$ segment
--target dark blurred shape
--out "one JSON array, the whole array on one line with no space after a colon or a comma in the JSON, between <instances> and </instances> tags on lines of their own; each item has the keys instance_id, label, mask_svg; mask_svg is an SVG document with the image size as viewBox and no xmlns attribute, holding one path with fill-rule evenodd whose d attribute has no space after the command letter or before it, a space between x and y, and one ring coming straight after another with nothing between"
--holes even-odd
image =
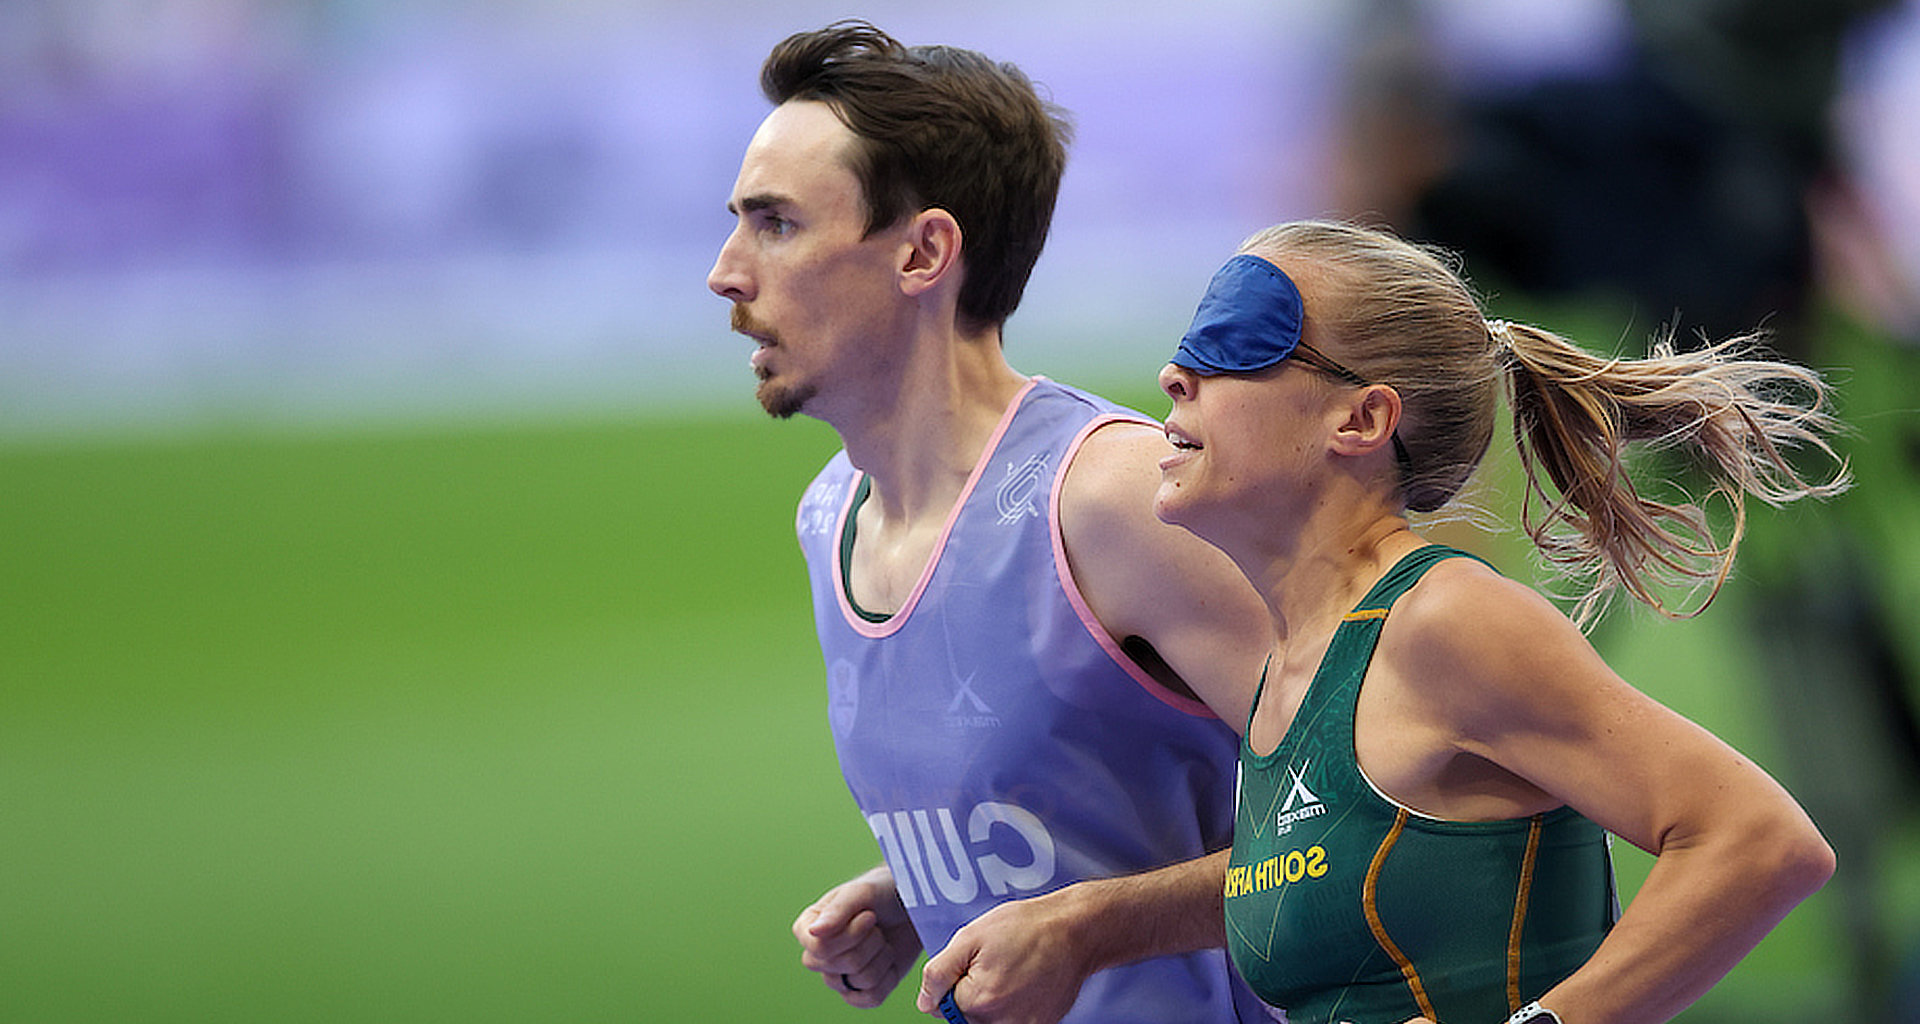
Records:
<instances>
[{"instance_id":1,"label":"dark blurred shape","mask_svg":"<svg viewBox=\"0 0 1920 1024\"><path fill-rule=\"evenodd\" d=\"M1812 279L1813 253L1804 204L1808 190L1831 171L1830 111L1842 42L1855 20L1888 6L1887 0L1627 0L1634 45L1617 74L1541 81L1520 91L1461 96L1452 145L1456 158L1419 195L1407 230L1461 250L1472 266L1490 269L1519 289L1552 296L1608 290L1631 298L1639 315L1679 328L1680 340L1735 335L1767 322L1787 354L1806 358L1802 325Z\"/></svg>"},{"instance_id":2,"label":"dark blurred shape","mask_svg":"<svg viewBox=\"0 0 1920 1024\"><path fill-rule=\"evenodd\" d=\"M1810 270L1809 240L1799 204L1806 173L1762 136L1707 113L1636 64L1615 80L1554 82L1468 110L1460 159L1420 198L1411 231L1464 252L1470 266L1490 268L1518 289L1537 294L1568 294L1603 289L1631 296L1640 315L1660 321L1680 313L1684 336L1697 329L1717 338L1749 329L1772 316L1799 320Z\"/></svg>"}]
</instances>

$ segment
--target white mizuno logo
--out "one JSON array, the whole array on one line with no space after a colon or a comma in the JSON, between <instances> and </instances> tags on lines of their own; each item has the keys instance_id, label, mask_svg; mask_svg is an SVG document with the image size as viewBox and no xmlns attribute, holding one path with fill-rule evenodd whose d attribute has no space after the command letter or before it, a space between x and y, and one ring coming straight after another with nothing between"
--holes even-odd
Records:
<instances>
[{"instance_id":1,"label":"white mizuno logo","mask_svg":"<svg viewBox=\"0 0 1920 1024\"><path fill-rule=\"evenodd\" d=\"M1311 765L1310 760L1300 765L1298 769L1289 766L1288 771L1291 781L1291 786L1283 802L1276 820L1276 835L1288 833L1296 823L1326 813L1326 805L1305 784L1304 778Z\"/></svg>"}]
</instances>

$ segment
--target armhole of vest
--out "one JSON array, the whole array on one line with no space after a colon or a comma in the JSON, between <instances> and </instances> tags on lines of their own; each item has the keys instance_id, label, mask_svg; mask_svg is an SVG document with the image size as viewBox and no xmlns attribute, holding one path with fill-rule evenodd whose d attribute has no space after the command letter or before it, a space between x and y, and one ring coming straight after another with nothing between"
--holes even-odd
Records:
<instances>
[{"instance_id":1,"label":"armhole of vest","mask_svg":"<svg viewBox=\"0 0 1920 1024\"><path fill-rule=\"evenodd\" d=\"M1072 573L1065 548L1060 511L1060 501L1070 466L1084 444L1096 431L1114 423L1135 423L1152 426L1152 421L1135 415L1110 412L1097 416L1081 429L1065 450L1049 496L1049 529L1056 574L1062 591L1087 634L1100 646L1112 662L1148 694L1175 710L1197 718L1219 718L1204 702L1183 697L1167 690L1126 654L1092 612Z\"/></svg>"},{"instance_id":2,"label":"armhole of vest","mask_svg":"<svg viewBox=\"0 0 1920 1024\"><path fill-rule=\"evenodd\" d=\"M1395 570L1419 557L1426 562L1418 568L1418 576L1383 603L1372 601L1372 595L1344 617L1339 628L1343 630L1353 627L1366 628L1371 632L1367 661L1360 678L1353 683L1354 710L1349 717L1348 740L1350 765L1367 792L1389 811L1405 812L1409 825L1427 831L1460 834L1488 834L1524 830L1533 818L1551 819L1570 808L1565 806L1534 816L1484 821L1464 821L1436 816L1407 805L1381 788L1359 762L1357 748L1357 703L1383 629L1393 606L1427 571L1444 561L1458 557L1480 562L1497 572L1490 562L1470 552L1439 544L1429 544L1405 557Z\"/></svg>"}]
</instances>

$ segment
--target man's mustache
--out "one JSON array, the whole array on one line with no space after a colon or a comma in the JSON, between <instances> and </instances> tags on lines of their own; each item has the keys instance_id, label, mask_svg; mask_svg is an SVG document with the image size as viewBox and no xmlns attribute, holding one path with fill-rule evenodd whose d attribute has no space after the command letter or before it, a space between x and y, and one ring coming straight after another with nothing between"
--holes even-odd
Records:
<instances>
[{"instance_id":1,"label":"man's mustache","mask_svg":"<svg viewBox=\"0 0 1920 1024\"><path fill-rule=\"evenodd\" d=\"M777 342L777 336L771 328L755 319L744 304L737 303L732 306L730 317L730 325L733 331L754 335L769 342Z\"/></svg>"}]
</instances>

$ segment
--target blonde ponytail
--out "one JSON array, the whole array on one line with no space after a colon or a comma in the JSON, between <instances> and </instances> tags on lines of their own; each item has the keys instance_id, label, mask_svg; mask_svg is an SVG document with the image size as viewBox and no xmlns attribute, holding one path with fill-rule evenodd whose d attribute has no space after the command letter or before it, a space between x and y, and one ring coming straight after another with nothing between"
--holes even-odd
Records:
<instances>
[{"instance_id":1,"label":"blonde ponytail","mask_svg":"<svg viewBox=\"0 0 1920 1024\"><path fill-rule=\"evenodd\" d=\"M1841 428L1831 412L1831 387L1816 371L1758 356L1762 335L1747 335L1681 354L1664 340L1644 359L1601 358L1544 329L1500 323L1489 331L1505 335L1515 435L1526 479L1521 524L1552 568L1587 585L1572 614L1585 626L1620 589L1665 615L1697 615L1716 595L1729 573L1744 531L1748 495L1776 507L1801 499L1833 497L1851 485L1849 470L1827 440ZM1664 501L1642 494L1629 474L1626 457L1629 448L1686 453L1698 464L1710 489L1702 500ZM1805 448L1819 452L1836 466L1830 478L1814 483L1795 466L1790 455ZM1671 608L1658 592L1674 585L1706 591L1691 608ZM1706 509L1715 499L1725 500L1733 517L1724 539L1717 539Z\"/></svg>"}]
</instances>

